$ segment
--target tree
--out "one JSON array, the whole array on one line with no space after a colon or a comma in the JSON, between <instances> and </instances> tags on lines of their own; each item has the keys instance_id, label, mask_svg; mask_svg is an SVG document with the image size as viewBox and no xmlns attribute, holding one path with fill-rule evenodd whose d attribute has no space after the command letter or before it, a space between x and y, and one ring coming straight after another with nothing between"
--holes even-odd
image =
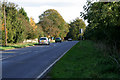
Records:
<instances>
[{"instance_id":1,"label":"tree","mask_svg":"<svg viewBox=\"0 0 120 80\"><path fill-rule=\"evenodd\" d=\"M77 18L72 22L71 21L70 26L69 33L67 35L67 37L71 38L75 40L81 39L79 38L84 35L83 34L83 33L80 33L81 28L83 31L84 32L86 27L85 22L81 19Z\"/></svg>"},{"instance_id":2,"label":"tree","mask_svg":"<svg viewBox=\"0 0 120 80\"><path fill-rule=\"evenodd\" d=\"M13 34L14 34L14 31L13 31L10 33L10 30L9 29L10 29L10 26L11 26L11 29L13 26L10 25L13 25L14 22L14 20L13 23L11 23L11 20L15 19L15 15L16 15L16 6L13 3L5 3L6 4L5 11L6 12L6 18L7 20L6 21L7 23L6 24L7 26L6 27L8 31L8 40L10 40L13 41ZM3 43L4 43L5 40L4 40L5 35L3 34L2 36L4 36L2 37ZM2 11L4 11L4 3L2 4ZM4 24L4 20L2 16L2 19ZM4 33L4 30L3 30L3 33ZM10 37L10 35L12 36ZM2 13L5 14L2 12ZM14 18L12 19L12 18ZM11 34L9 35L9 34ZM9 42L9 41L8 41Z\"/></svg>"},{"instance_id":3,"label":"tree","mask_svg":"<svg viewBox=\"0 0 120 80\"><path fill-rule=\"evenodd\" d=\"M43 29L43 30L47 36L48 36L48 35L52 37L53 36L58 37L56 36L62 37L67 36L62 34L66 34L66 33L68 30L67 31L68 27L67 29L68 25L67 23L66 25L66 23L62 17L57 11L53 9L48 9L50 10L46 10L44 13L39 16L40 21L39 22L38 24L42 24L41 25Z\"/></svg>"},{"instance_id":4,"label":"tree","mask_svg":"<svg viewBox=\"0 0 120 80\"><path fill-rule=\"evenodd\" d=\"M32 30L31 37L29 38L35 39L33 38L38 38L39 36L39 32L40 30L34 21L32 17L30 19L30 24L32 28L33 32Z\"/></svg>"},{"instance_id":5,"label":"tree","mask_svg":"<svg viewBox=\"0 0 120 80\"><path fill-rule=\"evenodd\" d=\"M101 43L105 45L106 47L106 52L107 50L109 54L108 55L112 57L117 63L119 66L120 64L119 62L120 58L117 56L120 56L120 34L119 36L120 32L120 1L118 2L100 2L94 3L88 2L86 6L84 6L84 12L81 12L81 16L88 21L89 25L87 27L84 35L86 39L92 40L98 43L100 42Z\"/></svg>"},{"instance_id":6,"label":"tree","mask_svg":"<svg viewBox=\"0 0 120 80\"><path fill-rule=\"evenodd\" d=\"M24 14L20 14L22 13L26 13L25 12L22 8L22 10L18 10L17 5L16 5L13 3L6 3L6 8L5 9L6 13L6 17L7 21L6 19L7 24L6 22L7 29L6 29L8 33L7 34L7 39L8 43L16 43L23 42L24 39L32 38L36 36L35 33L34 31L33 33L33 29L28 20ZM2 43L6 42L5 41L5 39L4 28L2 28L2 34L3 32L2 36L2 40L3 42ZM3 13L3 6L4 6L2 3L2 22L3 26L4 26L3 22L4 24Z\"/></svg>"},{"instance_id":7,"label":"tree","mask_svg":"<svg viewBox=\"0 0 120 80\"><path fill-rule=\"evenodd\" d=\"M42 26L39 24L37 24L38 28L37 26L38 38L43 37L45 36Z\"/></svg>"},{"instance_id":8,"label":"tree","mask_svg":"<svg viewBox=\"0 0 120 80\"><path fill-rule=\"evenodd\" d=\"M30 24L33 28L34 32L37 28L37 26L32 17L30 19Z\"/></svg>"},{"instance_id":9,"label":"tree","mask_svg":"<svg viewBox=\"0 0 120 80\"><path fill-rule=\"evenodd\" d=\"M116 46L118 49L120 46L120 34L119 36L120 32L120 17L119 19L120 15L119 13L120 11L120 1L118 2L102 2L92 3L88 2L86 6L84 6L84 11L86 12L81 13L81 16L85 18L83 19L87 19L89 24L84 36L87 38L85 39L90 39L96 41L101 41L106 43L107 45L112 46Z\"/></svg>"},{"instance_id":10,"label":"tree","mask_svg":"<svg viewBox=\"0 0 120 80\"><path fill-rule=\"evenodd\" d=\"M20 8L18 13L23 15L28 22L29 20L29 19L26 12L25 12L24 8L21 7L21 10Z\"/></svg>"}]
</instances>

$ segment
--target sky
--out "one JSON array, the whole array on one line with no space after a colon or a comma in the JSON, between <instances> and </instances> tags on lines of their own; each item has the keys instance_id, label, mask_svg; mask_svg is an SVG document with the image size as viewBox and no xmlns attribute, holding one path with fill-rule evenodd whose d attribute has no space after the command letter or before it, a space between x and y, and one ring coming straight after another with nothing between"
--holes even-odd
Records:
<instances>
[{"instance_id":1,"label":"sky","mask_svg":"<svg viewBox=\"0 0 120 80\"><path fill-rule=\"evenodd\" d=\"M15 3L16 4L20 7L23 7L27 13L27 14L29 18L32 17L36 23L40 20L39 19L38 17L45 11L49 9L54 9L58 11L61 15L65 21L69 23L78 17L80 18L80 12L83 12L83 7L86 3L87 0L6 0L6 1Z\"/></svg>"}]
</instances>

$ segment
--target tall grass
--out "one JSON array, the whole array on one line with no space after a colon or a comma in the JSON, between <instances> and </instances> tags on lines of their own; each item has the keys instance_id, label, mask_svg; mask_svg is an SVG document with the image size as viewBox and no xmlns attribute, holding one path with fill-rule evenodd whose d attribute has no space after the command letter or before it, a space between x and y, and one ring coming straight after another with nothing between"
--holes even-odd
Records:
<instances>
[{"instance_id":1,"label":"tall grass","mask_svg":"<svg viewBox=\"0 0 120 80\"><path fill-rule=\"evenodd\" d=\"M117 64L116 66L119 68L120 71L120 54L117 48L115 47L117 46L113 46L111 47L104 44L106 43L100 42L98 43L95 44L95 45L97 48L98 49L103 52L104 56L107 56L114 60Z\"/></svg>"},{"instance_id":2,"label":"tall grass","mask_svg":"<svg viewBox=\"0 0 120 80\"><path fill-rule=\"evenodd\" d=\"M73 47L70 51L65 54L66 55L62 57L64 58L62 58L56 63L48 74L47 76L51 77L52 78L79 78L77 79L82 78L93 78L91 79L96 78L120 78L120 73L116 65L117 65L114 60L107 56L106 57L106 53L105 56L102 51L98 49L95 45L97 45L93 42L91 41L81 41ZM104 44L103 47L105 47Z\"/></svg>"}]
</instances>

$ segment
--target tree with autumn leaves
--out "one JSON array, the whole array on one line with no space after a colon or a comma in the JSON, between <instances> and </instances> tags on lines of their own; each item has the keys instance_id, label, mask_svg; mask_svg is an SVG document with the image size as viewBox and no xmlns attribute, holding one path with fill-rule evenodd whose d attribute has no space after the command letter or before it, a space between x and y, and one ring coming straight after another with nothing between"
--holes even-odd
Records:
<instances>
[{"instance_id":1,"label":"tree with autumn leaves","mask_svg":"<svg viewBox=\"0 0 120 80\"><path fill-rule=\"evenodd\" d=\"M30 18L30 22L29 19L26 12L25 12L24 8L20 7L22 8L18 8L18 5L17 5L13 3L4 2L6 3L2 3L1 14L0 12L1 18L1 34L2 32L1 36L2 40L2 45L4 45L5 41L5 34L4 25L5 27L4 22L4 15L3 17L4 11L3 13L4 9L4 5L5 5L6 19L7 24L6 22L6 24L7 28L6 26L7 36L7 42L10 43L18 43L23 42L24 39L34 39L39 37L44 36L44 32L42 30L41 26L37 27L36 23L34 22L33 18Z\"/></svg>"},{"instance_id":2,"label":"tree with autumn leaves","mask_svg":"<svg viewBox=\"0 0 120 80\"><path fill-rule=\"evenodd\" d=\"M30 24L33 28L34 32L37 28L37 26L32 17L30 19Z\"/></svg>"},{"instance_id":3,"label":"tree with autumn leaves","mask_svg":"<svg viewBox=\"0 0 120 80\"><path fill-rule=\"evenodd\" d=\"M60 14L55 10L53 9L49 9L47 10L42 14L39 16L39 23L38 23L43 29L44 33L46 36L55 37L59 37L63 38L66 37L67 34L69 30L69 26L64 20Z\"/></svg>"},{"instance_id":4,"label":"tree with autumn leaves","mask_svg":"<svg viewBox=\"0 0 120 80\"><path fill-rule=\"evenodd\" d=\"M44 33L42 30L41 26L36 24L34 21L34 20L31 16L30 20L30 24L32 28L33 31L31 33L31 37L29 38L35 39L33 38L38 38L44 36L43 32Z\"/></svg>"},{"instance_id":5,"label":"tree with autumn leaves","mask_svg":"<svg viewBox=\"0 0 120 80\"><path fill-rule=\"evenodd\" d=\"M18 5L16 5L13 3L5 3L6 18L7 34L7 42L10 43L18 43L23 42L24 39L33 39L43 37L43 36L48 37L61 37L63 40L65 36L66 37L67 33L68 34L70 26L68 23L66 23L62 16L58 13L59 12L53 9L49 9L44 12L44 13L39 16L39 23L38 21L37 25L32 17L29 19L26 12L25 12L24 8L18 8ZM2 2L2 19L1 17L2 23L2 40L4 44L5 39L4 30L4 26L3 22L4 24L3 15L3 5L4 5Z\"/></svg>"},{"instance_id":6,"label":"tree with autumn leaves","mask_svg":"<svg viewBox=\"0 0 120 80\"><path fill-rule=\"evenodd\" d=\"M32 28L34 27L30 24L29 19L27 15L27 14L23 8L18 8L18 6L13 3L5 3L6 19L7 24L6 22L7 37L7 42L10 43L18 43L23 42L24 39L32 39L37 38L36 34L38 33L35 33L35 28ZM2 6L1 17L2 15L1 19L2 27L1 26L2 30L2 42L4 46L5 39L5 35L4 24L4 20L3 16L4 12L3 14L4 7L3 9L4 4L2 2Z\"/></svg>"}]
</instances>

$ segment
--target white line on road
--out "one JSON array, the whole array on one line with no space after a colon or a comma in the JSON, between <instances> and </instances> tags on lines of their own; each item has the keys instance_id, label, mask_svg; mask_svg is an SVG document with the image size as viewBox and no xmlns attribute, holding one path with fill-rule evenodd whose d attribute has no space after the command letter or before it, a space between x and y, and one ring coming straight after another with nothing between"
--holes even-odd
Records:
<instances>
[{"instance_id":1,"label":"white line on road","mask_svg":"<svg viewBox=\"0 0 120 80\"><path fill-rule=\"evenodd\" d=\"M27 51L29 52L24 52L17 55L5 57L6 58L1 58L0 61L3 60L13 57L17 56L28 53L33 52L31 51Z\"/></svg>"},{"instance_id":2,"label":"white line on road","mask_svg":"<svg viewBox=\"0 0 120 80\"><path fill-rule=\"evenodd\" d=\"M61 58L72 48L69 49L65 52L58 58L48 67L34 80L37 80L42 77L45 73L47 71L58 61L61 59L59 58Z\"/></svg>"},{"instance_id":3,"label":"white line on road","mask_svg":"<svg viewBox=\"0 0 120 80\"><path fill-rule=\"evenodd\" d=\"M39 51L35 51L33 52L37 52Z\"/></svg>"},{"instance_id":4,"label":"white line on road","mask_svg":"<svg viewBox=\"0 0 120 80\"><path fill-rule=\"evenodd\" d=\"M29 53L27 52L22 52L24 53L20 53L22 54Z\"/></svg>"},{"instance_id":5,"label":"white line on road","mask_svg":"<svg viewBox=\"0 0 120 80\"><path fill-rule=\"evenodd\" d=\"M0 60L2 60L13 57L15 56L8 56L10 57L1 58Z\"/></svg>"}]
</instances>

